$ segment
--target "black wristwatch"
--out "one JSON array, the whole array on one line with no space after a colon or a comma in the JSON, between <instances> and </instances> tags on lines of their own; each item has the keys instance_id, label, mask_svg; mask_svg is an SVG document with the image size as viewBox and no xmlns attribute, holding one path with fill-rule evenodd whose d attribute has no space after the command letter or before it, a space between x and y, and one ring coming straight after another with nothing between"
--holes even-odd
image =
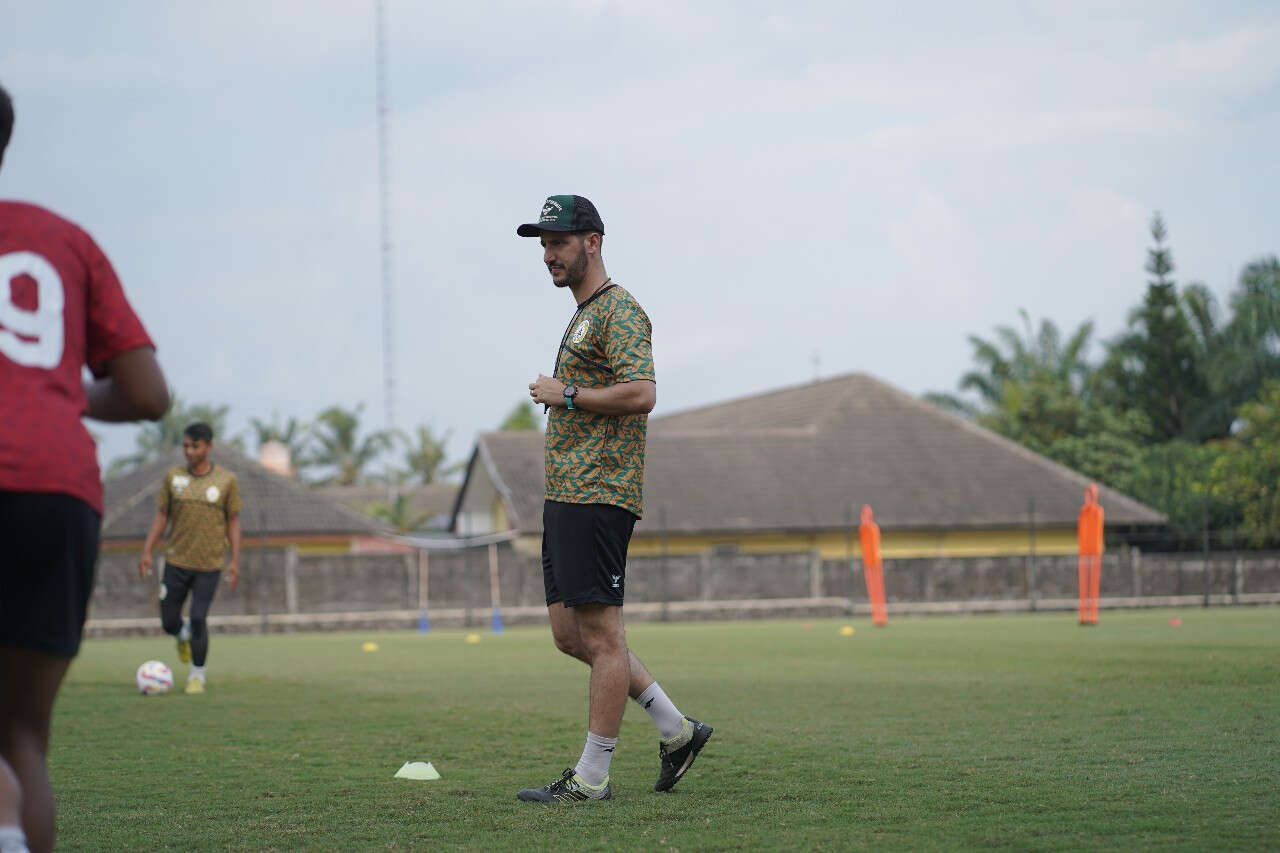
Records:
<instances>
[{"instance_id":1,"label":"black wristwatch","mask_svg":"<svg viewBox=\"0 0 1280 853\"><path fill-rule=\"evenodd\" d=\"M575 408L574 403L574 399L578 393L579 389L574 384L569 384L564 387L563 394L566 406L568 410L572 410Z\"/></svg>"}]
</instances>

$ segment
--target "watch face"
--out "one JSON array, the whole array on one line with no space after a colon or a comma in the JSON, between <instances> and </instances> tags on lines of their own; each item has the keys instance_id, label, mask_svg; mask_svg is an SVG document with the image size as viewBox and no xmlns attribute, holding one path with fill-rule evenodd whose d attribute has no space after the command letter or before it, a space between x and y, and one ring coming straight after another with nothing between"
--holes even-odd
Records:
<instances>
[{"instance_id":1,"label":"watch face","mask_svg":"<svg viewBox=\"0 0 1280 853\"><path fill-rule=\"evenodd\" d=\"M564 396L569 397L575 397L578 392L578 388L574 385L570 384L565 386L564 391Z\"/></svg>"}]
</instances>

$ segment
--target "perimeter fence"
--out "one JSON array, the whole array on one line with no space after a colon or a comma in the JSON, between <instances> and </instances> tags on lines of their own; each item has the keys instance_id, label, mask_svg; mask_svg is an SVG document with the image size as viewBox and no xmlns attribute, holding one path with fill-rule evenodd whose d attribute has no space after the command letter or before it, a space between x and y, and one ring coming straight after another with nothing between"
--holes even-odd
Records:
<instances>
[{"instance_id":1,"label":"perimeter fence","mask_svg":"<svg viewBox=\"0 0 1280 853\"><path fill-rule=\"evenodd\" d=\"M247 548L242 557L242 581L234 592L224 583L218 593L210 623L216 630L273 631L375 627L493 627L546 620L540 557L520 553L510 542L489 542L442 551L415 549L403 553L308 555L293 548ZM816 550L760 554L722 545L692 554L634 557L627 562L627 619L733 618L862 614L870 609L860 560L826 558ZM883 574L889 614L1074 609L1077 603L1077 567L1075 555L885 558ZM1280 603L1280 551L1149 551L1127 544L1109 550L1102 559L1101 607L1120 607L1255 604ZM136 553L117 552L101 558L88 633L158 632L156 582L137 580Z\"/></svg>"}]
</instances>

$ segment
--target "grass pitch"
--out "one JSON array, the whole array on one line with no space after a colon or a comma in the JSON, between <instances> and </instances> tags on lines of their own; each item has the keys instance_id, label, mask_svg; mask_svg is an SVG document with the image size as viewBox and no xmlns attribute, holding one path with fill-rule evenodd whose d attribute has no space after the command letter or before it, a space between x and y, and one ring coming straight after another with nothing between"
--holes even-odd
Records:
<instances>
[{"instance_id":1,"label":"grass pitch","mask_svg":"<svg viewBox=\"0 0 1280 853\"><path fill-rule=\"evenodd\" d=\"M517 788L550 782L579 755L586 729L587 669L555 651L547 628L519 628L465 643L466 631L213 637L208 693L185 697L173 645L165 638L87 641L56 707L50 765L60 805L61 850L635 849L1094 848L1280 848L1280 608L1104 612L1099 628L1077 628L1071 613L892 619L885 630L861 620L633 625L628 639L682 710L717 729L695 766L670 795L650 791L658 770L655 730L642 710L629 704L612 770L613 802L554 807L516 802ZM171 695L141 698L131 685L134 668L149 657L168 661L180 680ZM431 760L444 778L429 783L392 778L406 760Z\"/></svg>"}]
</instances>

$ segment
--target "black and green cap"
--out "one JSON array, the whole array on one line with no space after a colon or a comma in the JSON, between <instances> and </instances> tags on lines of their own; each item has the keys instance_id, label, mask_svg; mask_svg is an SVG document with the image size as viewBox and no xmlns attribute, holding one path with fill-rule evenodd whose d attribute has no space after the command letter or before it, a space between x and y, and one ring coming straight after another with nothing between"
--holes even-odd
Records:
<instances>
[{"instance_id":1,"label":"black and green cap","mask_svg":"<svg viewBox=\"0 0 1280 853\"><path fill-rule=\"evenodd\" d=\"M604 226L595 206L587 198L576 195L555 195L547 198L540 212L537 223L521 224L517 229L517 235L524 237L538 237L542 231L576 232L581 231L593 231L604 235Z\"/></svg>"}]
</instances>

